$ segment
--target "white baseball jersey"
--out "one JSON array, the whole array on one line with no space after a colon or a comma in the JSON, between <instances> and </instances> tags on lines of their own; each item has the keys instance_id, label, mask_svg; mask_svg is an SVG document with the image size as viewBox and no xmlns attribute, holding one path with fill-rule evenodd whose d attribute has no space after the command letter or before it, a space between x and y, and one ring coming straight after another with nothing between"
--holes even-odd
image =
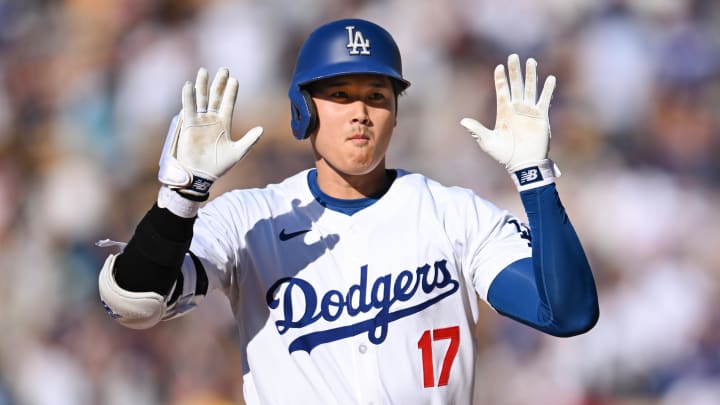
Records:
<instances>
[{"instance_id":1,"label":"white baseball jersey","mask_svg":"<svg viewBox=\"0 0 720 405\"><path fill-rule=\"evenodd\" d=\"M514 217L466 189L442 185L419 174L398 170L397 178L382 199L351 216L324 208L314 197L308 185L308 170L297 174L280 183L261 189L239 190L223 194L200 210L190 250L200 258L208 275L210 288L221 288L229 298L239 330L243 356L245 399L250 404L471 404L477 354L473 334L478 316L476 294L485 300L491 282L500 271L514 261L531 256L531 250Z\"/></svg>"}]
</instances>

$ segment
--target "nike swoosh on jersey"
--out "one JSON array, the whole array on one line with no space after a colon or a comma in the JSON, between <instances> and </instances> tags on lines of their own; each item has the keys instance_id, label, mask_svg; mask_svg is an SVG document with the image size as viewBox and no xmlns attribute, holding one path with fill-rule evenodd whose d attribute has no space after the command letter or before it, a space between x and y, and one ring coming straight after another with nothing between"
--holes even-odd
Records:
<instances>
[{"instance_id":1,"label":"nike swoosh on jersey","mask_svg":"<svg viewBox=\"0 0 720 405\"><path fill-rule=\"evenodd\" d=\"M289 233L286 233L284 227L279 234L279 239L282 241L286 241L293 238L306 233L310 231L310 229L302 230Z\"/></svg>"}]
</instances>

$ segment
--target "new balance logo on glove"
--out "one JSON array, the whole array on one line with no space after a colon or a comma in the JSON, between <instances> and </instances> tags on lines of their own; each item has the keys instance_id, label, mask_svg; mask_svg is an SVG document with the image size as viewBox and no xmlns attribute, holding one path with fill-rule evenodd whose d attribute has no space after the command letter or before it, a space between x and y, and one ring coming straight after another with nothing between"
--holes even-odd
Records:
<instances>
[{"instance_id":1,"label":"new balance logo on glove","mask_svg":"<svg viewBox=\"0 0 720 405\"><path fill-rule=\"evenodd\" d=\"M197 176L193 176L193 179L190 188L191 190L196 191L200 193L205 193L209 191L209 189L213 182L209 180Z\"/></svg>"},{"instance_id":2,"label":"new balance logo on glove","mask_svg":"<svg viewBox=\"0 0 720 405\"><path fill-rule=\"evenodd\" d=\"M543 180L543 177L538 167L536 166L531 167L519 170L514 173L518 179L520 186L521 186Z\"/></svg>"}]
</instances>

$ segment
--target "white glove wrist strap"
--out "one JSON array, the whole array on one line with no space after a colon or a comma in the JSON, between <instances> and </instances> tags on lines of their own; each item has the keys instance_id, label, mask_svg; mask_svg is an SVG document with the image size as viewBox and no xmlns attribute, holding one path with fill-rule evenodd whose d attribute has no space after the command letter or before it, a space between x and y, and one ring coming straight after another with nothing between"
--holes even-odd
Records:
<instances>
[{"instance_id":1,"label":"white glove wrist strap","mask_svg":"<svg viewBox=\"0 0 720 405\"><path fill-rule=\"evenodd\" d=\"M555 182L555 178L560 177L561 173L556 164L550 159L526 162L507 169L518 190L523 191L544 186Z\"/></svg>"},{"instance_id":2,"label":"white glove wrist strap","mask_svg":"<svg viewBox=\"0 0 720 405\"><path fill-rule=\"evenodd\" d=\"M159 191L157 201L159 208L166 208L174 214L184 218L191 218L195 217L200 207L201 202L191 200L182 196L176 191L165 185L162 185Z\"/></svg>"}]
</instances>

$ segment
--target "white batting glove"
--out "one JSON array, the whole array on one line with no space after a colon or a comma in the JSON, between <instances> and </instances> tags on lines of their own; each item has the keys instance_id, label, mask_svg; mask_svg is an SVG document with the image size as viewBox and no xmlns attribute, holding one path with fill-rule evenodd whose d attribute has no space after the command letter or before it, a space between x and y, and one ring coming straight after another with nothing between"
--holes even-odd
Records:
<instances>
[{"instance_id":1,"label":"white batting glove","mask_svg":"<svg viewBox=\"0 0 720 405\"><path fill-rule=\"evenodd\" d=\"M211 184L224 174L245 156L263 133L263 127L252 128L238 141L231 140L231 127L233 111L238 91L238 81L230 76L227 68L219 69L213 81L208 96L208 70L199 68L194 88L191 82L186 82L182 90L182 110L172 121L166 139L159 164L158 178L160 182L193 201L203 201L207 199ZM169 198L166 191L165 199Z\"/></svg>"},{"instance_id":2,"label":"white batting glove","mask_svg":"<svg viewBox=\"0 0 720 405\"><path fill-rule=\"evenodd\" d=\"M509 89L504 66L500 64L495 68L494 75L497 98L497 112L495 128L491 131L473 118L463 118L460 124L468 130L483 150L499 162L508 170L520 191L541 186L554 182L554 178L561 175L555 164L547 158L551 134L548 115L551 97L557 80L554 76L548 76L538 100L536 96L537 80L537 62L531 57L526 62L526 76L524 85L518 54L512 54L508 57Z\"/></svg>"}]
</instances>

